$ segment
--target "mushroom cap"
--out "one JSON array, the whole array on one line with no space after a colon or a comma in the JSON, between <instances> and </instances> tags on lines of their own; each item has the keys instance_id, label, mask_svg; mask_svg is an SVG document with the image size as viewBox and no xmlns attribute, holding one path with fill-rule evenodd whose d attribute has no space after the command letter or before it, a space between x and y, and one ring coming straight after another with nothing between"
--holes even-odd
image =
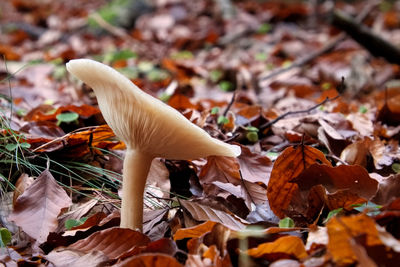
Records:
<instances>
[{"instance_id":1,"label":"mushroom cap","mask_svg":"<svg viewBox=\"0 0 400 267\"><path fill-rule=\"evenodd\" d=\"M230 145L212 137L202 129L188 120L178 111L141 90L127 78L111 67L89 59L77 59L69 61L66 65L68 71L93 89L96 95L100 109L104 118L116 135L124 141L129 149L133 149L152 156L178 160L199 158L212 155L236 157L241 153L240 146Z\"/></svg>"}]
</instances>

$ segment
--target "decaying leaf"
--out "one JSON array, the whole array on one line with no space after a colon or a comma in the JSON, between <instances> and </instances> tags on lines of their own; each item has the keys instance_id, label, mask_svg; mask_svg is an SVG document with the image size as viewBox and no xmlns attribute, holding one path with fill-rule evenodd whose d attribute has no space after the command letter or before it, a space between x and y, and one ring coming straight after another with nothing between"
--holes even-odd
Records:
<instances>
[{"instance_id":1,"label":"decaying leaf","mask_svg":"<svg viewBox=\"0 0 400 267\"><path fill-rule=\"evenodd\" d=\"M256 183L258 182L267 185L269 180L269 176L271 172L272 168L272 162L268 157L260 155L256 153L251 152L250 149L245 146L241 146L242 152L238 159L243 180L250 182Z\"/></svg>"},{"instance_id":2,"label":"decaying leaf","mask_svg":"<svg viewBox=\"0 0 400 267\"><path fill-rule=\"evenodd\" d=\"M142 246L146 245L150 243L150 239L142 233L130 229L116 228L110 228L105 230L99 231L94 233L85 239L79 241L67 247L67 249L71 249L80 251L85 253L89 253L93 251L100 251L110 259L116 259L125 254L133 250L138 246Z\"/></svg>"},{"instance_id":3,"label":"decaying leaf","mask_svg":"<svg viewBox=\"0 0 400 267\"><path fill-rule=\"evenodd\" d=\"M268 184L267 195L271 208L278 217L283 218L285 215L285 211L289 205L294 194L298 189L298 185L291 182L293 180L302 173L301 172L309 167L313 164L318 163L322 163L331 166L331 164L325 157L322 152L309 146L299 145L299 146L286 148L275 162L271 173L271 177Z\"/></svg>"},{"instance_id":4,"label":"decaying leaf","mask_svg":"<svg viewBox=\"0 0 400 267\"><path fill-rule=\"evenodd\" d=\"M49 253L46 257L47 260L56 266L64 267L71 266L96 266L105 265L108 260L110 259L106 256L102 252L95 250L88 253L85 253L74 250L66 250L62 249L58 252L57 249Z\"/></svg>"},{"instance_id":5,"label":"decaying leaf","mask_svg":"<svg viewBox=\"0 0 400 267\"><path fill-rule=\"evenodd\" d=\"M354 238L361 235L366 235L366 246L372 246L381 245L382 243L379 238L378 232L376 228L374 220L364 214L345 217L334 217L326 224L329 238L329 241L327 247L334 261L339 265L345 265L354 263L357 258L356 253L353 249L351 243Z\"/></svg>"},{"instance_id":6,"label":"decaying leaf","mask_svg":"<svg viewBox=\"0 0 400 267\"><path fill-rule=\"evenodd\" d=\"M57 183L49 171L45 170L24 192L21 196L19 196L14 207L14 210L8 218L14 222L19 226L30 236L35 239L39 243L46 241L48 234L56 229L58 225L57 218L62 208L68 207L72 204L71 200L63 188L59 185Z\"/></svg>"},{"instance_id":7,"label":"decaying leaf","mask_svg":"<svg viewBox=\"0 0 400 267\"><path fill-rule=\"evenodd\" d=\"M305 259L308 255L305 249L304 245L302 241L299 237L293 236L283 236L272 242L265 243L261 244L256 248L254 248L247 250L247 254L253 257L258 258L264 258L272 261L276 259L276 254L286 254L286 257L294 257L298 259ZM279 257L282 258L282 256Z\"/></svg>"},{"instance_id":8,"label":"decaying leaf","mask_svg":"<svg viewBox=\"0 0 400 267\"><path fill-rule=\"evenodd\" d=\"M193 227L181 229L177 229L179 230L173 235L174 240L180 240L186 238L200 237L206 233L211 231L213 227L217 224L216 222L208 221Z\"/></svg>"},{"instance_id":9,"label":"decaying leaf","mask_svg":"<svg viewBox=\"0 0 400 267\"><path fill-rule=\"evenodd\" d=\"M224 211L219 210L191 201L183 200L179 200L183 206L189 213L193 218L199 221L209 221L218 222L233 230L239 230L244 228L246 221L238 217L233 214L230 214Z\"/></svg>"},{"instance_id":10,"label":"decaying leaf","mask_svg":"<svg viewBox=\"0 0 400 267\"><path fill-rule=\"evenodd\" d=\"M142 254L128 258L112 266L119 267L164 267L168 266L173 267L182 267L182 265L174 258L170 256L164 254L156 253L144 253L146 254Z\"/></svg>"}]
</instances>

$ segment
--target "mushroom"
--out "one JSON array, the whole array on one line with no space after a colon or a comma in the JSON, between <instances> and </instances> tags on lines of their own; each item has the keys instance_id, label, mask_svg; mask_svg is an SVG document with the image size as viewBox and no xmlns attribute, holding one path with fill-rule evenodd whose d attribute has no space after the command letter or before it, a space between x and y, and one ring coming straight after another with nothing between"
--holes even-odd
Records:
<instances>
[{"instance_id":1,"label":"mushroom","mask_svg":"<svg viewBox=\"0 0 400 267\"><path fill-rule=\"evenodd\" d=\"M156 157L178 160L186 160L206 157L210 155L236 157L242 152L239 146L228 144L209 136L204 130L192 123L176 110L157 99L145 93L119 72L104 64L88 59L77 59L69 61L66 65L68 71L93 89L96 95L99 107L105 120L117 136L126 143L127 149L123 165L123 175L121 217L121 227L142 230L143 218L143 196L148 173L152 160Z\"/></svg>"}]
</instances>

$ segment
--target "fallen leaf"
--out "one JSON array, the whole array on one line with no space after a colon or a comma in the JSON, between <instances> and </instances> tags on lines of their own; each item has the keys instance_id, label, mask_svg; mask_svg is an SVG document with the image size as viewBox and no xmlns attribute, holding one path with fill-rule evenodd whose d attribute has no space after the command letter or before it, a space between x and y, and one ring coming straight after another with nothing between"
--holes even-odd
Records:
<instances>
[{"instance_id":1,"label":"fallen leaf","mask_svg":"<svg viewBox=\"0 0 400 267\"><path fill-rule=\"evenodd\" d=\"M123 228L115 227L96 232L86 238L68 246L67 249L73 250L77 250L85 253L89 253L93 251L100 251L110 259L116 259L134 249L138 246L144 246L150 243L150 239L146 236L140 232L129 229Z\"/></svg>"},{"instance_id":2,"label":"fallen leaf","mask_svg":"<svg viewBox=\"0 0 400 267\"><path fill-rule=\"evenodd\" d=\"M186 238L190 238L199 237L212 230L212 229L217 223L212 221L208 221L201 224L188 228L184 228L178 229L176 233L173 236L174 241L179 240Z\"/></svg>"},{"instance_id":3,"label":"fallen leaf","mask_svg":"<svg viewBox=\"0 0 400 267\"><path fill-rule=\"evenodd\" d=\"M193 218L199 221L209 221L218 222L233 230L239 230L245 228L246 221L232 214L219 210L191 201L184 200L180 200L182 205L189 213Z\"/></svg>"},{"instance_id":4,"label":"fallen leaf","mask_svg":"<svg viewBox=\"0 0 400 267\"><path fill-rule=\"evenodd\" d=\"M25 173L23 173L17 180L13 194L13 206L15 206L18 198L34 181L34 179L27 174Z\"/></svg>"},{"instance_id":5,"label":"fallen leaf","mask_svg":"<svg viewBox=\"0 0 400 267\"><path fill-rule=\"evenodd\" d=\"M68 250L62 249L59 251L56 249L49 253L46 257L47 260L56 266L64 267L71 266L104 266L109 259L102 252L98 251L92 251L88 253L85 253L74 250Z\"/></svg>"},{"instance_id":6,"label":"fallen leaf","mask_svg":"<svg viewBox=\"0 0 400 267\"><path fill-rule=\"evenodd\" d=\"M146 254L142 254L128 258L112 266L119 267L167 267L165 266L172 267L182 267L182 265L174 258L170 256L164 254L154 253L144 253Z\"/></svg>"},{"instance_id":7,"label":"fallen leaf","mask_svg":"<svg viewBox=\"0 0 400 267\"><path fill-rule=\"evenodd\" d=\"M243 179L244 180L254 183L260 182L266 185L268 184L269 178L272 168L272 164L271 160L267 157L256 153L251 152L249 148L241 145L241 150L242 152L238 159Z\"/></svg>"},{"instance_id":8,"label":"fallen leaf","mask_svg":"<svg viewBox=\"0 0 400 267\"><path fill-rule=\"evenodd\" d=\"M357 259L356 253L353 250L351 243L353 238L364 234L366 235L366 246L372 246L381 245L382 243L379 238L375 223L373 219L364 214L357 215L346 217L334 217L326 224L329 240L327 247L335 263L339 265L346 265L354 263Z\"/></svg>"},{"instance_id":9,"label":"fallen leaf","mask_svg":"<svg viewBox=\"0 0 400 267\"><path fill-rule=\"evenodd\" d=\"M9 220L14 221L17 225L21 227L23 231L36 240L38 244L45 242L50 232L56 230L58 223L57 218L62 208L68 207L73 203L65 191L56 181L48 170L44 170L41 174L24 192L17 200L13 211L9 217Z\"/></svg>"},{"instance_id":10,"label":"fallen leaf","mask_svg":"<svg viewBox=\"0 0 400 267\"><path fill-rule=\"evenodd\" d=\"M302 241L299 237L293 236L283 236L274 241L261 244L256 248L248 249L246 253L250 256L257 258L263 258L272 261L282 258L294 257L298 259L305 259L308 255L305 249L304 245Z\"/></svg>"},{"instance_id":11,"label":"fallen leaf","mask_svg":"<svg viewBox=\"0 0 400 267\"><path fill-rule=\"evenodd\" d=\"M400 197L400 174L394 174L387 177L382 178L379 182L378 189L375 195L371 200L374 203L381 205L387 204L390 201L396 198Z\"/></svg>"},{"instance_id":12,"label":"fallen leaf","mask_svg":"<svg viewBox=\"0 0 400 267\"><path fill-rule=\"evenodd\" d=\"M298 189L298 184L290 182L295 178L302 173L302 171L306 169L313 164L319 162L331 166L331 164L325 157L322 152L309 146L300 145L296 147L289 147L282 152L275 162L273 167L268 185L267 192L268 199L272 210L277 216L281 218L285 217L285 212L289 205L293 196Z\"/></svg>"}]
</instances>

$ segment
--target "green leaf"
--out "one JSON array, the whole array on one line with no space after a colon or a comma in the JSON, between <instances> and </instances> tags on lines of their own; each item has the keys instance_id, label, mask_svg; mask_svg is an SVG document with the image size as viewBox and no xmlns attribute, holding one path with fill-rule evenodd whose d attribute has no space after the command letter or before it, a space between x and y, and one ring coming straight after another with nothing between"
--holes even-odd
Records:
<instances>
[{"instance_id":1,"label":"green leaf","mask_svg":"<svg viewBox=\"0 0 400 267\"><path fill-rule=\"evenodd\" d=\"M60 65L62 66L56 66L53 71L52 76L55 80L60 80L65 77L66 73L67 73L66 69L64 65Z\"/></svg>"},{"instance_id":2,"label":"green leaf","mask_svg":"<svg viewBox=\"0 0 400 267\"><path fill-rule=\"evenodd\" d=\"M0 228L0 247L4 247L8 245L11 242L12 236L8 229L6 228Z\"/></svg>"},{"instance_id":3,"label":"green leaf","mask_svg":"<svg viewBox=\"0 0 400 267\"><path fill-rule=\"evenodd\" d=\"M290 60L286 60L282 63L282 67L285 68L287 68L291 66L292 65L292 61Z\"/></svg>"},{"instance_id":4,"label":"green leaf","mask_svg":"<svg viewBox=\"0 0 400 267\"><path fill-rule=\"evenodd\" d=\"M266 156L270 159L274 161L279 155L279 153L278 152L274 152L270 151L266 153Z\"/></svg>"},{"instance_id":5,"label":"green leaf","mask_svg":"<svg viewBox=\"0 0 400 267\"><path fill-rule=\"evenodd\" d=\"M164 80L168 78L169 76L169 75L166 71L159 69L152 69L146 74L146 78L150 81L155 82Z\"/></svg>"},{"instance_id":6,"label":"green leaf","mask_svg":"<svg viewBox=\"0 0 400 267\"><path fill-rule=\"evenodd\" d=\"M219 84L219 86L221 90L226 92L231 91L234 89L234 85L229 81L221 81Z\"/></svg>"},{"instance_id":7,"label":"green leaf","mask_svg":"<svg viewBox=\"0 0 400 267\"><path fill-rule=\"evenodd\" d=\"M290 218L288 217L286 217L282 219L279 222L279 227L282 228L291 228L295 226L295 225L294 221Z\"/></svg>"},{"instance_id":8,"label":"green leaf","mask_svg":"<svg viewBox=\"0 0 400 267\"><path fill-rule=\"evenodd\" d=\"M21 143L20 144L21 148L26 149L30 148L31 146L29 143L25 142Z\"/></svg>"},{"instance_id":9,"label":"green leaf","mask_svg":"<svg viewBox=\"0 0 400 267\"><path fill-rule=\"evenodd\" d=\"M250 132L257 132L260 130L257 128L252 126L248 126L247 128L246 126L246 130Z\"/></svg>"},{"instance_id":10,"label":"green leaf","mask_svg":"<svg viewBox=\"0 0 400 267\"><path fill-rule=\"evenodd\" d=\"M324 91L328 90L332 88L332 84L328 82L324 82L321 86L323 91Z\"/></svg>"},{"instance_id":11,"label":"green leaf","mask_svg":"<svg viewBox=\"0 0 400 267\"><path fill-rule=\"evenodd\" d=\"M145 73L149 72L155 68L153 67L155 67L153 63L148 61L141 61L140 63L139 61L138 67L137 65L139 71L143 73Z\"/></svg>"},{"instance_id":12,"label":"green leaf","mask_svg":"<svg viewBox=\"0 0 400 267\"><path fill-rule=\"evenodd\" d=\"M19 146L15 143L10 143L5 146L5 148L9 151L13 151Z\"/></svg>"},{"instance_id":13,"label":"green leaf","mask_svg":"<svg viewBox=\"0 0 400 267\"><path fill-rule=\"evenodd\" d=\"M137 68L133 67L124 67L126 68L121 68L117 70L122 73L122 74L130 79L134 79L138 78L139 74L139 72Z\"/></svg>"},{"instance_id":14,"label":"green leaf","mask_svg":"<svg viewBox=\"0 0 400 267\"><path fill-rule=\"evenodd\" d=\"M395 164L391 164L393 165L391 166L393 171L397 173L400 173L400 163L393 163Z\"/></svg>"},{"instance_id":15,"label":"green leaf","mask_svg":"<svg viewBox=\"0 0 400 267\"><path fill-rule=\"evenodd\" d=\"M222 115L218 117L217 122L219 124L225 124L229 123L229 119Z\"/></svg>"},{"instance_id":16,"label":"green leaf","mask_svg":"<svg viewBox=\"0 0 400 267\"><path fill-rule=\"evenodd\" d=\"M259 28L257 31L257 33L262 34L268 33L272 28L271 24L267 23L263 23Z\"/></svg>"},{"instance_id":17,"label":"green leaf","mask_svg":"<svg viewBox=\"0 0 400 267\"><path fill-rule=\"evenodd\" d=\"M171 55L171 58L174 59L181 59L185 60L186 58L186 60L193 59L194 57L193 53L189 51L185 50L177 52L176 52Z\"/></svg>"},{"instance_id":18,"label":"green leaf","mask_svg":"<svg viewBox=\"0 0 400 267\"><path fill-rule=\"evenodd\" d=\"M219 107L213 107L211 111L211 115L214 115L219 113Z\"/></svg>"},{"instance_id":19,"label":"green leaf","mask_svg":"<svg viewBox=\"0 0 400 267\"><path fill-rule=\"evenodd\" d=\"M352 207L355 207L353 208L361 213L365 213L369 216L374 216L378 215L381 211L379 210L383 207L380 205L378 205L372 202L366 202L368 203L357 204L353 204Z\"/></svg>"},{"instance_id":20,"label":"green leaf","mask_svg":"<svg viewBox=\"0 0 400 267\"><path fill-rule=\"evenodd\" d=\"M359 112L363 114L367 112L369 110L364 106L363 105L359 107Z\"/></svg>"},{"instance_id":21,"label":"green leaf","mask_svg":"<svg viewBox=\"0 0 400 267\"><path fill-rule=\"evenodd\" d=\"M254 143L258 141L259 139L258 140L258 136L257 132L251 131L246 133L246 137L249 141Z\"/></svg>"},{"instance_id":22,"label":"green leaf","mask_svg":"<svg viewBox=\"0 0 400 267\"><path fill-rule=\"evenodd\" d=\"M126 60L132 58L136 58L137 56L138 55L134 52L130 50L119 50L121 51L116 51L108 52L108 53L104 55L104 61L108 62L112 62L120 60Z\"/></svg>"},{"instance_id":23,"label":"green leaf","mask_svg":"<svg viewBox=\"0 0 400 267\"><path fill-rule=\"evenodd\" d=\"M337 215L344 210L342 209L344 208L337 208L339 209L332 210L329 212L327 217L323 222L324 224L328 222L331 218Z\"/></svg>"},{"instance_id":24,"label":"green leaf","mask_svg":"<svg viewBox=\"0 0 400 267\"><path fill-rule=\"evenodd\" d=\"M89 218L87 217L83 217L78 220L73 219L69 219L65 221L65 228L69 230L73 228L74 227L81 225Z\"/></svg>"},{"instance_id":25,"label":"green leaf","mask_svg":"<svg viewBox=\"0 0 400 267\"><path fill-rule=\"evenodd\" d=\"M165 92L162 92L159 96L158 98L162 101L164 102L168 102L168 101L171 97L172 96Z\"/></svg>"},{"instance_id":26,"label":"green leaf","mask_svg":"<svg viewBox=\"0 0 400 267\"><path fill-rule=\"evenodd\" d=\"M210 72L210 80L215 83L219 81L222 77L223 76L223 72L220 70L213 70L211 71Z\"/></svg>"},{"instance_id":27,"label":"green leaf","mask_svg":"<svg viewBox=\"0 0 400 267\"><path fill-rule=\"evenodd\" d=\"M268 57L268 55L264 52L260 52L256 54L255 55L255 59L258 61L266 61Z\"/></svg>"},{"instance_id":28,"label":"green leaf","mask_svg":"<svg viewBox=\"0 0 400 267\"><path fill-rule=\"evenodd\" d=\"M59 125L64 122L64 123L68 123L76 121L79 118L79 114L78 114L74 112L69 112L65 113L61 113L56 116L57 120L57 125Z\"/></svg>"}]
</instances>

